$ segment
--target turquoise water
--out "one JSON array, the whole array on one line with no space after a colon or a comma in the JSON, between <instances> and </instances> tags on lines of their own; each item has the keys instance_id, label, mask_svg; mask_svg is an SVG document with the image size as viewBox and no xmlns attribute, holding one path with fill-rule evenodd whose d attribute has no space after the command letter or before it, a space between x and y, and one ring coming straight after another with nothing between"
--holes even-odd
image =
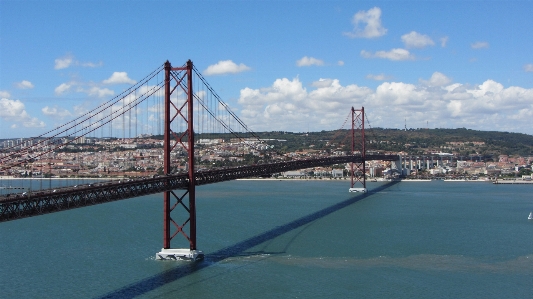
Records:
<instances>
[{"instance_id":1,"label":"turquoise water","mask_svg":"<svg viewBox=\"0 0 533 299\"><path fill-rule=\"evenodd\" d=\"M356 195L346 192L350 184L345 181L233 181L198 187L197 192L198 230L198 247L206 253L204 261L193 263L154 260L155 253L162 248L162 195L154 195L8 222L0 223L0 298L159 298L430 298L531 298L533 291L533 222L526 218L533 209L532 186L496 185L485 183L441 182L370 183L367 195ZM187 247L186 243L174 244L174 247Z\"/></svg>"}]
</instances>

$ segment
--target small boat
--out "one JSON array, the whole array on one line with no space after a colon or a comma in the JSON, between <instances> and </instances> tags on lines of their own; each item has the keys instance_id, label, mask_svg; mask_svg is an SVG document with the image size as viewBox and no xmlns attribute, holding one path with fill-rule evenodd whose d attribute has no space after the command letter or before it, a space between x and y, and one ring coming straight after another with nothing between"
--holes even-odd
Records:
<instances>
[{"instance_id":1,"label":"small boat","mask_svg":"<svg viewBox=\"0 0 533 299\"><path fill-rule=\"evenodd\" d=\"M367 189L365 188L349 188L349 192L359 192L366 193L367 191Z\"/></svg>"},{"instance_id":2,"label":"small boat","mask_svg":"<svg viewBox=\"0 0 533 299\"><path fill-rule=\"evenodd\" d=\"M533 212L530 212L529 217L528 215L528 220L533 220Z\"/></svg>"}]
</instances>

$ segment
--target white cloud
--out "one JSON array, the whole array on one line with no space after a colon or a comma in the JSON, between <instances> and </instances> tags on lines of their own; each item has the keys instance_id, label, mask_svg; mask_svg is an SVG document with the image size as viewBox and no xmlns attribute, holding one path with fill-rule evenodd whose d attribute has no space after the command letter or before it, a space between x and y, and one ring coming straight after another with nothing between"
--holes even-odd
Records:
<instances>
[{"instance_id":1,"label":"white cloud","mask_svg":"<svg viewBox=\"0 0 533 299\"><path fill-rule=\"evenodd\" d=\"M19 89L30 89L34 88L34 86L30 81L24 80L23 81L16 83L15 86Z\"/></svg>"},{"instance_id":2,"label":"white cloud","mask_svg":"<svg viewBox=\"0 0 533 299\"><path fill-rule=\"evenodd\" d=\"M440 37L441 47L446 47L447 43L449 39L449 38L450 37L446 36L441 38Z\"/></svg>"},{"instance_id":3,"label":"white cloud","mask_svg":"<svg viewBox=\"0 0 533 299\"><path fill-rule=\"evenodd\" d=\"M57 95L60 95L64 93L70 89L72 85L67 83L63 83L61 84L54 89L56 90L54 90Z\"/></svg>"},{"instance_id":4,"label":"white cloud","mask_svg":"<svg viewBox=\"0 0 533 299\"><path fill-rule=\"evenodd\" d=\"M22 126L30 128L37 127L44 127L45 123L41 121L36 118L32 117L27 113L25 109L25 105L19 100L11 100L4 98L0 98L0 118L11 122L15 122L15 124L12 124L11 127L18 127L18 124L22 124Z\"/></svg>"},{"instance_id":5,"label":"white cloud","mask_svg":"<svg viewBox=\"0 0 533 299\"><path fill-rule=\"evenodd\" d=\"M42 113L45 115L53 117L57 117L62 118L67 117L72 115L69 111L63 108L45 106L45 107L41 109Z\"/></svg>"},{"instance_id":6,"label":"white cloud","mask_svg":"<svg viewBox=\"0 0 533 299\"><path fill-rule=\"evenodd\" d=\"M533 64L528 64L524 65L524 71L529 72L533 72Z\"/></svg>"},{"instance_id":7,"label":"white cloud","mask_svg":"<svg viewBox=\"0 0 533 299\"><path fill-rule=\"evenodd\" d=\"M434 72L429 80L424 80L420 79L419 81L423 84L431 87L440 86L445 86L450 84L452 80L443 74L439 72Z\"/></svg>"},{"instance_id":8,"label":"white cloud","mask_svg":"<svg viewBox=\"0 0 533 299\"><path fill-rule=\"evenodd\" d=\"M408 50L399 48L396 48L389 51L378 51L374 53L364 50L360 51L360 55L365 58L378 58L387 59L395 61L410 60L414 60L415 58Z\"/></svg>"},{"instance_id":9,"label":"white cloud","mask_svg":"<svg viewBox=\"0 0 533 299\"><path fill-rule=\"evenodd\" d=\"M369 79L379 81L383 81L388 80L392 77L388 76L387 76L382 73L381 74L373 75L375 74L370 74L366 75L366 78Z\"/></svg>"},{"instance_id":10,"label":"white cloud","mask_svg":"<svg viewBox=\"0 0 533 299\"><path fill-rule=\"evenodd\" d=\"M103 81L104 84L109 84L107 85L116 84L132 84L132 85L136 83L136 81L128 77L128 76L127 72L114 72L111 76L111 77Z\"/></svg>"},{"instance_id":11,"label":"white cloud","mask_svg":"<svg viewBox=\"0 0 533 299\"><path fill-rule=\"evenodd\" d=\"M55 64L54 69L56 69L56 70L68 68L74 61L74 59L72 55L69 54L65 56L64 57L55 59Z\"/></svg>"},{"instance_id":12,"label":"white cloud","mask_svg":"<svg viewBox=\"0 0 533 299\"><path fill-rule=\"evenodd\" d=\"M55 62L54 69L58 70L67 68L71 66L77 66L88 67L93 68L102 66L104 64L101 61L97 63L89 62L81 62L75 59L75 57L71 54L66 54L65 56L55 59Z\"/></svg>"},{"instance_id":13,"label":"white cloud","mask_svg":"<svg viewBox=\"0 0 533 299\"><path fill-rule=\"evenodd\" d=\"M296 62L297 66L301 67L304 66L311 66L313 65L320 66L324 65L324 62L322 60L311 57L304 56L304 57L299 60Z\"/></svg>"},{"instance_id":14,"label":"white cloud","mask_svg":"<svg viewBox=\"0 0 533 299\"><path fill-rule=\"evenodd\" d=\"M22 123L24 127L29 128L42 128L46 126L46 124L42 121L36 118L30 118L32 119L24 120Z\"/></svg>"},{"instance_id":15,"label":"white cloud","mask_svg":"<svg viewBox=\"0 0 533 299\"><path fill-rule=\"evenodd\" d=\"M102 88L94 86L88 90L82 90L80 91L85 92L91 96L96 96L102 98L108 96L112 96L114 95L114 91L107 88Z\"/></svg>"},{"instance_id":16,"label":"white cloud","mask_svg":"<svg viewBox=\"0 0 533 299\"><path fill-rule=\"evenodd\" d=\"M332 85L333 81L332 79L327 79L321 78L317 81L315 81L310 84L314 87L318 88L322 88L327 87Z\"/></svg>"},{"instance_id":17,"label":"white cloud","mask_svg":"<svg viewBox=\"0 0 533 299\"><path fill-rule=\"evenodd\" d=\"M344 61L340 60L337 62L338 67L339 66L343 66L345 64Z\"/></svg>"},{"instance_id":18,"label":"white cloud","mask_svg":"<svg viewBox=\"0 0 533 299\"><path fill-rule=\"evenodd\" d=\"M10 93L6 91L1 91L0 89L0 98L10 98Z\"/></svg>"},{"instance_id":19,"label":"white cloud","mask_svg":"<svg viewBox=\"0 0 533 299\"><path fill-rule=\"evenodd\" d=\"M217 75L233 73L238 73L250 70L252 69L242 63L238 65L231 60L223 60L225 61L220 61L217 63L213 65L208 66L206 70L204 70L204 74L207 76L213 75Z\"/></svg>"},{"instance_id":20,"label":"white cloud","mask_svg":"<svg viewBox=\"0 0 533 299\"><path fill-rule=\"evenodd\" d=\"M97 63L89 62L83 62L79 64L83 67L85 67L94 68L103 66L103 62L101 61Z\"/></svg>"},{"instance_id":21,"label":"white cloud","mask_svg":"<svg viewBox=\"0 0 533 299\"><path fill-rule=\"evenodd\" d=\"M479 42L472 43L471 46L472 49L478 49L489 48L489 43L487 42L483 42L477 41Z\"/></svg>"},{"instance_id":22,"label":"white cloud","mask_svg":"<svg viewBox=\"0 0 533 299\"><path fill-rule=\"evenodd\" d=\"M83 93L93 97L97 97L102 98L109 96L113 96L116 92L111 89L102 87L103 83L106 83L110 85L112 84L131 83L135 83L135 81L129 78L127 74L123 72L115 72L110 78L105 80L101 83L87 82L72 81L64 83L62 83L54 89L56 95L61 95L68 92Z\"/></svg>"},{"instance_id":23,"label":"white cloud","mask_svg":"<svg viewBox=\"0 0 533 299\"><path fill-rule=\"evenodd\" d=\"M27 112L25 111L25 107L23 103L19 100L10 100L5 98L1 98L3 99L0 99L0 117L4 118L8 120L15 120L22 116L23 117L27 117Z\"/></svg>"},{"instance_id":24,"label":"white cloud","mask_svg":"<svg viewBox=\"0 0 533 299\"><path fill-rule=\"evenodd\" d=\"M382 36L386 34L387 29L382 26L381 21L381 10L378 6L365 11L360 11L355 14L352 19L352 23L354 26L353 32L344 32L343 34L351 38L374 38ZM364 28L360 28L359 25L360 23L364 25Z\"/></svg>"},{"instance_id":25,"label":"white cloud","mask_svg":"<svg viewBox=\"0 0 533 299\"><path fill-rule=\"evenodd\" d=\"M424 48L428 46L432 46L435 44L434 42L429 36L421 34L417 32L413 31L411 31L411 32L402 36L401 38L407 48Z\"/></svg>"},{"instance_id":26,"label":"white cloud","mask_svg":"<svg viewBox=\"0 0 533 299\"><path fill-rule=\"evenodd\" d=\"M390 107L399 106L409 107L412 109L416 106L423 103L427 93L424 89L418 89L415 85L406 83L398 82L385 82L377 87L374 99L375 103L383 105Z\"/></svg>"}]
</instances>

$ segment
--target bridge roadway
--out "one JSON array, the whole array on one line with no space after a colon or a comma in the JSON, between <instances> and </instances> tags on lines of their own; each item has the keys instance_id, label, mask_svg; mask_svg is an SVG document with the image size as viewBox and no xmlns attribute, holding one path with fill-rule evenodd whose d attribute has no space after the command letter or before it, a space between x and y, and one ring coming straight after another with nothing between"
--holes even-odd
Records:
<instances>
[{"instance_id":1,"label":"bridge roadway","mask_svg":"<svg viewBox=\"0 0 533 299\"><path fill-rule=\"evenodd\" d=\"M12 220L98 204L179 189L188 189L188 174L177 174L175 175L166 175L143 179L119 180L100 182L84 185L53 189L39 190L24 195L20 193L7 196L0 196L0 222ZM347 155L289 161L232 168L203 171L196 172L196 185L202 185L244 178L264 176L287 171L352 162L361 163L363 158L359 155ZM400 157L396 155L366 155L366 160L373 160L396 161Z\"/></svg>"}]
</instances>

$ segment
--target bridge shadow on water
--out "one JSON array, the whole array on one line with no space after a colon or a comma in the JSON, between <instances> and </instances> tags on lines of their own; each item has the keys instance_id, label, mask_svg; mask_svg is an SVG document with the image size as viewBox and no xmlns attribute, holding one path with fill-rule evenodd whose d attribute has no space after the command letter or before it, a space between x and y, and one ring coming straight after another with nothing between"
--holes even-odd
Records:
<instances>
[{"instance_id":1,"label":"bridge shadow on water","mask_svg":"<svg viewBox=\"0 0 533 299\"><path fill-rule=\"evenodd\" d=\"M205 255L205 259L200 261L184 263L174 268L147 278L109 293L99 298L133 298L147 293L158 288L187 276L231 257L235 257L262 254L267 252L245 252L248 250L267 241L271 240L293 230L294 230L342 209L368 197L375 193L386 189L398 183L398 181L393 181L373 189L370 192L358 195L336 204L295 220L286 224L282 225L233 245ZM270 254L278 254L276 253L267 253Z\"/></svg>"}]
</instances>

